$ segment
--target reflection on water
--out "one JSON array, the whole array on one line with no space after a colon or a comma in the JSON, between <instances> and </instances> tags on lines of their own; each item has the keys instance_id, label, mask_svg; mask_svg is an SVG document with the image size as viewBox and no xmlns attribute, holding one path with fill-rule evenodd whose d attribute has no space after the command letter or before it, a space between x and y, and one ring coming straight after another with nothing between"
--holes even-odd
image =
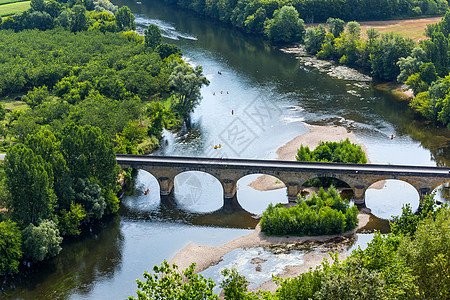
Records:
<instances>
[{"instance_id":1,"label":"reflection on water","mask_svg":"<svg viewBox=\"0 0 450 300\"><path fill-rule=\"evenodd\" d=\"M257 215L261 215L263 211L265 211L267 207L270 203L274 204L279 203L288 204L287 192L287 188L283 188L269 191L258 191L248 185L257 179L261 175L255 174L257 175L248 175L242 178L238 182L237 193L237 197L242 208L251 213Z\"/></svg>"},{"instance_id":2,"label":"reflection on water","mask_svg":"<svg viewBox=\"0 0 450 300\"><path fill-rule=\"evenodd\" d=\"M402 181L396 180L386 180L381 189L369 188L365 194L365 201L366 205L371 211L373 215L383 219L391 219L391 217L401 215L403 206L408 203L410 204L413 211L416 211L419 205L419 195L416 189L411 185Z\"/></svg>"}]
</instances>

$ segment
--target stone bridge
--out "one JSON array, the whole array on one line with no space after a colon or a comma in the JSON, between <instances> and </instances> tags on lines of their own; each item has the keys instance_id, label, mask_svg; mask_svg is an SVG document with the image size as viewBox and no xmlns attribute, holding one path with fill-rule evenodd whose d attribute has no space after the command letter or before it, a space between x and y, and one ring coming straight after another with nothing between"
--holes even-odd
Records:
<instances>
[{"instance_id":1,"label":"stone bridge","mask_svg":"<svg viewBox=\"0 0 450 300\"><path fill-rule=\"evenodd\" d=\"M443 183L450 182L450 168L421 166L383 165L371 164L351 164L304 162L269 160L228 159L190 157L158 156L123 155L117 155L117 162L123 168L131 168L142 169L152 174L159 182L161 195L168 195L172 192L175 176L181 173L189 171L200 171L213 175L222 185L225 198L232 198L236 195L237 181L248 174L265 174L274 176L286 185L289 200L294 202L304 183L311 179L319 177L327 177L336 178L348 184L354 193L355 203L364 204L365 191L373 184L381 180L395 179L410 183L418 192L421 199Z\"/></svg>"}]
</instances>

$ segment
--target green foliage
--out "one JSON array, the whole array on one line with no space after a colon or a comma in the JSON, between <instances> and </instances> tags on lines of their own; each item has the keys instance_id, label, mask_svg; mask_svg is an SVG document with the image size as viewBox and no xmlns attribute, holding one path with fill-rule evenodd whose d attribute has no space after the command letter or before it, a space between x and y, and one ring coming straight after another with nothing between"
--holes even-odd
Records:
<instances>
[{"instance_id":1,"label":"green foliage","mask_svg":"<svg viewBox=\"0 0 450 300\"><path fill-rule=\"evenodd\" d=\"M170 56L170 55L174 55L178 57L180 57L182 56L182 52L180 48L178 46L170 44L162 43L159 45L158 45L155 51L159 54L162 59L164 59Z\"/></svg>"},{"instance_id":2,"label":"green foliage","mask_svg":"<svg viewBox=\"0 0 450 300\"><path fill-rule=\"evenodd\" d=\"M75 198L75 202L81 204L84 209L86 214L86 218L87 222L93 219L100 219L103 215L105 211L106 207L106 203L104 198L101 194L101 189L99 185L90 181L89 179L84 179L78 178L74 184Z\"/></svg>"},{"instance_id":3,"label":"green foliage","mask_svg":"<svg viewBox=\"0 0 450 300\"><path fill-rule=\"evenodd\" d=\"M265 212L264 210L260 223L262 232L272 235L324 235L337 234L354 229L358 222L357 216L358 210L355 205L351 207L340 198L339 194L334 187L330 187L327 194L322 187L318 194L313 193L312 197L308 199L299 198L299 205L287 208L282 205L273 206L271 203Z\"/></svg>"},{"instance_id":4,"label":"green foliage","mask_svg":"<svg viewBox=\"0 0 450 300\"><path fill-rule=\"evenodd\" d=\"M174 97L173 107L186 121L189 117L190 112L194 109L201 97L200 91L200 87L204 85L209 85L209 81L203 74L203 70L201 66L196 66L194 69L186 64L175 61L172 74L170 75L169 80L170 85L174 93L179 97Z\"/></svg>"},{"instance_id":5,"label":"green foliage","mask_svg":"<svg viewBox=\"0 0 450 300\"><path fill-rule=\"evenodd\" d=\"M45 7L45 3L44 0L31 0L30 5L32 10L35 11L41 12L44 11Z\"/></svg>"},{"instance_id":6,"label":"green foliage","mask_svg":"<svg viewBox=\"0 0 450 300\"><path fill-rule=\"evenodd\" d=\"M328 29L331 34L336 37L339 37L342 32L344 32L344 26L345 22L342 20L338 18L328 18L326 22Z\"/></svg>"},{"instance_id":7,"label":"green foliage","mask_svg":"<svg viewBox=\"0 0 450 300\"><path fill-rule=\"evenodd\" d=\"M153 24L150 24L148 28L144 31L145 43L146 46L152 49L155 49L161 44L162 40L161 29L160 31L159 27Z\"/></svg>"},{"instance_id":8,"label":"green foliage","mask_svg":"<svg viewBox=\"0 0 450 300\"><path fill-rule=\"evenodd\" d=\"M410 38L405 38L393 33L390 33L381 35L381 39L376 40L370 54L370 59L372 74L382 79L391 80L395 80L399 74L400 70L397 63L401 57L407 57L411 52L414 46L414 42Z\"/></svg>"},{"instance_id":9,"label":"green foliage","mask_svg":"<svg viewBox=\"0 0 450 300\"><path fill-rule=\"evenodd\" d=\"M115 16L117 26L118 26L119 30L123 31L134 30L136 29L135 18L130 9L126 6L122 6L117 12Z\"/></svg>"},{"instance_id":10,"label":"green foliage","mask_svg":"<svg viewBox=\"0 0 450 300\"><path fill-rule=\"evenodd\" d=\"M328 162L345 163L358 163L362 164L367 163L367 160L365 154L362 149L361 146L351 143L348 137L345 141L337 142L321 142L312 152L307 145L307 147L302 146L298 149L296 159L298 161Z\"/></svg>"},{"instance_id":11,"label":"green foliage","mask_svg":"<svg viewBox=\"0 0 450 300\"><path fill-rule=\"evenodd\" d=\"M30 149L21 144L17 144L9 150L6 156L5 161L6 184L8 191L11 196L11 200L8 204L8 208L11 209L11 218L25 227L30 223L37 224L38 220L51 218L53 214L56 197L53 191L53 181L52 183L53 174L51 166L43 160L41 156L36 154Z\"/></svg>"},{"instance_id":12,"label":"green foliage","mask_svg":"<svg viewBox=\"0 0 450 300\"><path fill-rule=\"evenodd\" d=\"M28 92L26 96L23 97L23 100L33 109L38 106L47 101L49 101L50 95L46 86L44 85L40 87L35 87L33 90Z\"/></svg>"},{"instance_id":13,"label":"green foliage","mask_svg":"<svg viewBox=\"0 0 450 300\"><path fill-rule=\"evenodd\" d=\"M0 222L0 276L8 275L9 274L18 272L19 263L22 257L22 234L15 222L7 221Z\"/></svg>"},{"instance_id":14,"label":"green foliage","mask_svg":"<svg viewBox=\"0 0 450 300\"><path fill-rule=\"evenodd\" d=\"M55 256L59 253L62 248L60 246L62 239L59 234L59 231L56 224L50 220L43 220L37 227L30 223L23 231L23 239L24 257L32 261L37 262Z\"/></svg>"},{"instance_id":15,"label":"green foliage","mask_svg":"<svg viewBox=\"0 0 450 300\"><path fill-rule=\"evenodd\" d=\"M429 217L434 218L437 214L443 207L438 207L435 203L433 195L427 195L421 202L420 206L417 213L413 212L409 203L402 207L402 214L399 216L393 216L390 225L392 233L396 235L409 235L413 237L421 221Z\"/></svg>"},{"instance_id":16,"label":"green foliage","mask_svg":"<svg viewBox=\"0 0 450 300\"><path fill-rule=\"evenodd\" d=\"M117 183L118 173L118 168L112 144L107 136L98 128L90 126L80 126L72 124L63 129L61 143L61 151L73 178L95 178L98 180L100 187L108 189L113 189Z\"/></svg>"},{"instance_id":17,"label":"green foliage","mask_svg":"<svg viewBox=\"0 0 450 300\"><path fill-rule=\"evenodd\" d=\"M239 299L246 300L255 299L259 299L257 296L251 295L247 293L247 286L249 282L246 280L244 276L239 275L236 269L232 268L233 269L225 269L221 271L222 276L224 276L224 280L220 283L220 287L224 289L224 298L227 300Z\"/></svg>"},{"instance_id":18,"label":"green foliage","mask_svg":"<svg viewBox=\"0 0 450 300\"><path fill-rule=\"evenodd\" d=\"M270 40L276 42L302 42L305 34L305 28L304 21L300 19L297 11L293 6L283 6L280 10L276 10L272 20L268 21L265 29L265 33Z\"/></svg>"},{"instance_id":19,"label":"green foliage","mask_svg":"<svg viewBox=\"0 0 450 300\"><path fill-rule=\"evenodd\" d=\"M76 5L72 7L73 14L71 22L70 30L73 32L84 31L88 29L88 18L86 14L86 9L84 6L80 5Z\"/></svg>"},{"instance_id":20,"label":"green foliage","mask_svg":"<svg viewBox=\"0 0 450 300\"><path fill-rule=\"evenodd\" d=\"M58 227L60 231L61 235L65 236L74 235L79 235L81 232L80 226L83 220L85 220L86 214L85 210L81 204L76 204L72 203L69 211L63 209L58 219Z\"/></svg>"},{"instance_id":21,"label":"green foliage","mask_svg":"<svg viewBox=\"0 0 450 300\"><path fill-rule=\"evenodd\" d=\"M206 1L168 0L165 2L176 3L182 7L186 7L200 13L233 25L248 31L263 32L262 23L266 20L272 18L274 11L288 5L293 6L299 13L299 17L309 23L324 23L333 18L340 18L342 23L338 24L342 31L337 30L336 38L343 31L344 21L359 20L381 20L422 15L423 13L435 15L444 14L448 10L448 5L447 1L435 0L404 0L400 1L388 0L382 0L378 1L368 0L355 1L349 0L336 1L318 0L298 0L294 1L284 0L273 0L269 1L255 0L238 1L234 0Z\"/></svg>"},{"instance_id":22,"label":"green foliage","mask_svg":"<svg viewBox=\"0 0 450 300\"><path fill-rule=\"evenodd\" d=\"M137 290L137 299L163 299L171 300L182 299L205 300L220 299L212 292L215 285L214 281L210 279L206 279L201 275L194 273L195 268L195 264L191 264L186 270L179 272L176 265L169 266L166 260L159 267L155 265L153 269L154 274L144 273L144 281L137 279L137 283L139 290ZM130 296L128 299L136 299Z\"/></svg>"},{"instance_id":23,"label":"green foliage","mask_svg":"<svg viewBox=\"0 0 450 300\"><path fill-rule=\"evenodd\" d=\"M450 268L450 263L449 259L450 253L450 210L447 208L441 210L433 217L429 217L420 222L413 238L408 236L401 240L398 252L400 256L411 269L413 274L417 276L415 282L418 286L420 298L425 299L446 299L450 297L450 278L449 274Z\"/></svg>"},{"instance_id":24,"label":"green foliage","mask_svg":"<svg viewBox=\"0 0 450 300\"><path fill-rule=\"evenodd\" d=\"M326 32L326 31L325 27L321 24L317 27L309 27L306 29L305 40L305 45L306 51L310 54L314 55L318 52L320 51L321 47L325 40Z\"/></svg>"}]
</instances>

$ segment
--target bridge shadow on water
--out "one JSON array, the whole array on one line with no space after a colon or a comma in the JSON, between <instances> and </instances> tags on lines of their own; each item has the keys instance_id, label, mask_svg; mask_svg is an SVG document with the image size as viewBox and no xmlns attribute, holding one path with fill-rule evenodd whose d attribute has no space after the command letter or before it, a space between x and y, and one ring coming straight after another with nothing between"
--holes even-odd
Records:
<instances>
[{"instance_id":1,"label":"bridge shadow on water","mask_svg":"<svg viewBox=\"0 0 450 300\"><path fill-rule=\"evenodd\" d=\"M230 199L224 199L224 205L219 209L215 211L202 213L189 211L189 210L180 206L175 200L173 194L166 196L161 196L160 203L149 210L143 210L138 207L133 207L129 205L121 205L119 213L123 218L131 220L165 222L171 222L180 223L203 226L210 226L230 228L242 228L244 229L255 228L259 221L259 217L243 209L235 196Z\"/></svg>"}]
</instances>

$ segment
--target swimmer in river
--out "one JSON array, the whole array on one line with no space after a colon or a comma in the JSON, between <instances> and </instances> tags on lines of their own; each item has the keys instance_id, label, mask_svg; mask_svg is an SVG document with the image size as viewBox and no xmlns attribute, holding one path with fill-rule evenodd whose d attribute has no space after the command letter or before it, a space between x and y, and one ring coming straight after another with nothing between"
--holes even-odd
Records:
<instances>
[{"instance_id":1,"label":"swimmer in river","mask_svg":"<svg viewBox=\"0 0 450 300\"><path fill-rule=\"evenodd\" d=\"M234 110L232 110L232 115L234 115Z\"/></svg>"},{"instance_id":2,"label":"swimmer in river","mask_svg":"<svg viewBox=\"0 0 450 300\"><path fill-rule=\"evenodd\" d=\"M394 135L391 135L390 139L393 140L394 139Z\"/></svg>"}]
</instances>

